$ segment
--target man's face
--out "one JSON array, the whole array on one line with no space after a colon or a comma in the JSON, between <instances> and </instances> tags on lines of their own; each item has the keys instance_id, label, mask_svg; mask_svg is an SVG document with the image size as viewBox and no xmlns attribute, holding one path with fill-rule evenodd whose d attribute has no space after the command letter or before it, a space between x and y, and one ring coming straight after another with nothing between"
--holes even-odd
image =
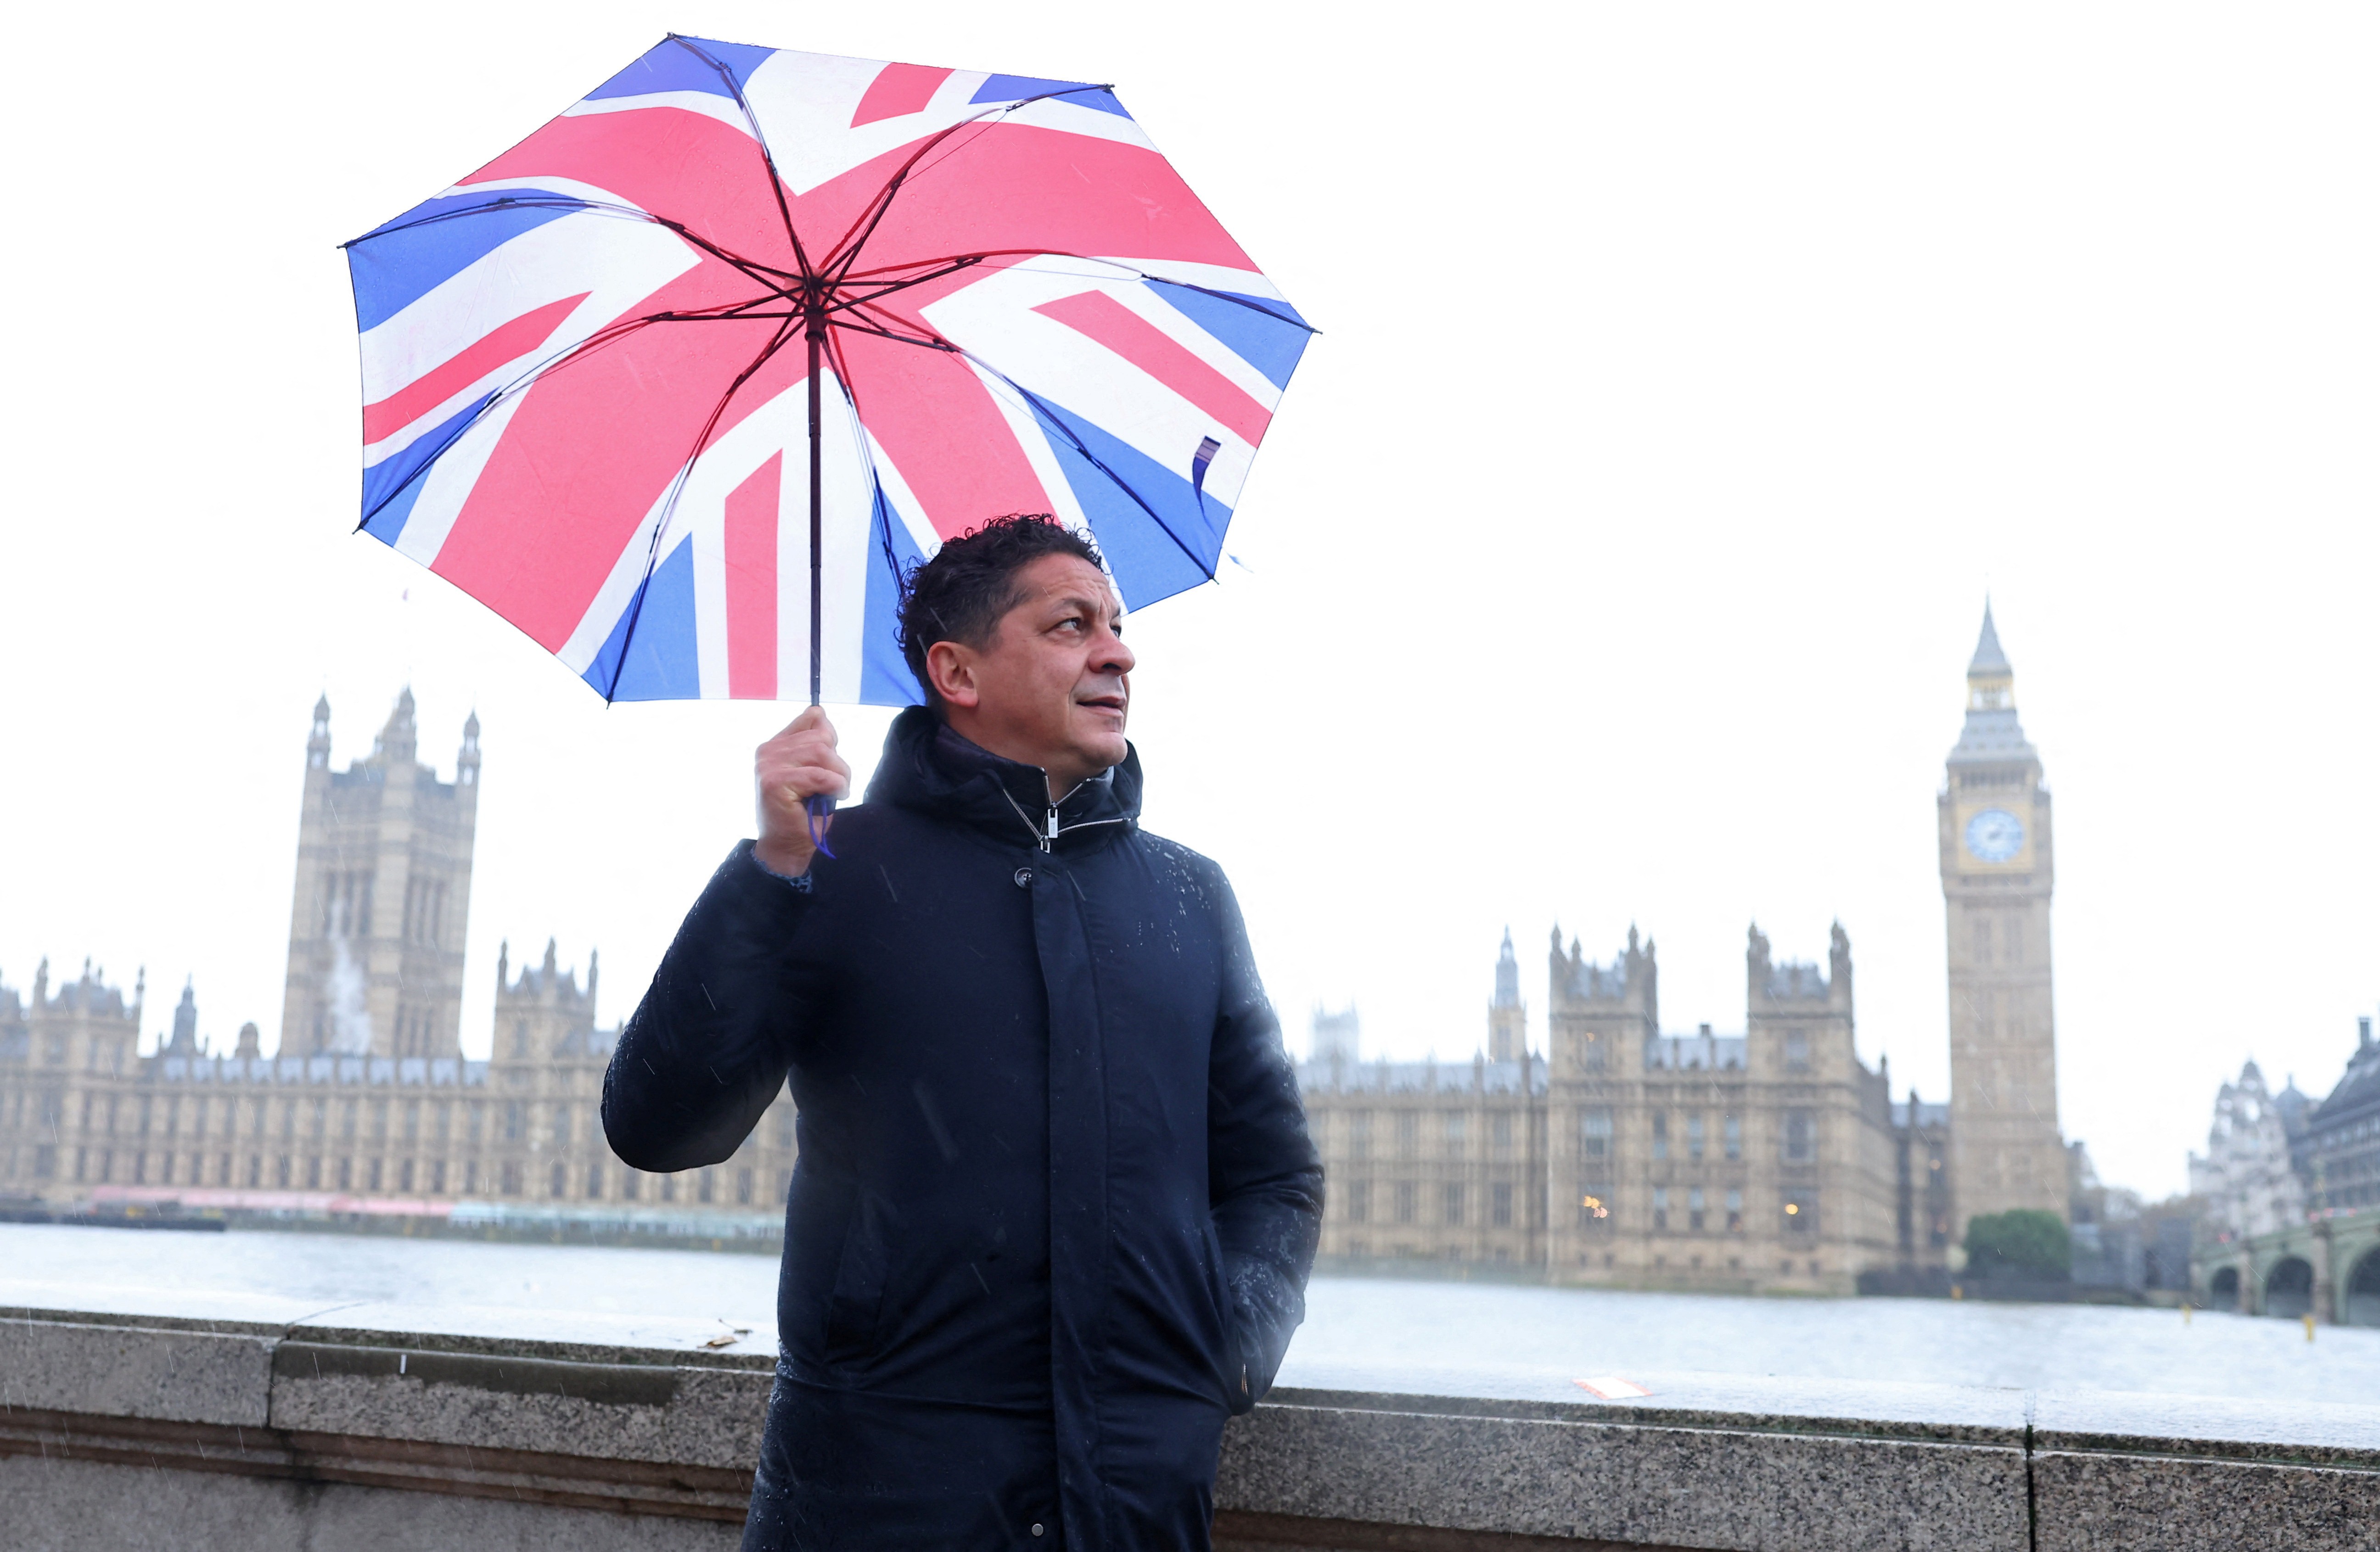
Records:
<instances>
[{"instance_id":1,"label":"man's face","mask_svg":"<svg viewBox=\"0 0 2380 1552\"><path fill-rule=\"evenodd\" d=\"M981 747L1047 771L1054 797L1126 758L1125 734L1134 656L1120 638L1123 608L1099 568L1072 555L1050 555L1029 564L1014 579L1021 599L1002 617L990 640L980 649L956 642L937 643L929 652L929 665L953 726Z\"/></svg>"}]
</instances>

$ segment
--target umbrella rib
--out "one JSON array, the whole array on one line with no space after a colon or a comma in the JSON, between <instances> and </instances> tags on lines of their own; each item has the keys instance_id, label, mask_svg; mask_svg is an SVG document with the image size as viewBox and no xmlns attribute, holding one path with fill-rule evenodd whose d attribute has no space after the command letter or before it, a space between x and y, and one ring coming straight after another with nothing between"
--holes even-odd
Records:
<instances>
[{"instance_id":1,"label":"umbrella rib","mask_svg":"<svg viewBox=\"0 0 2380 1552\"><path fill-rule=\"evenodd\" d=\"M738 391L743 387L791 336L793 318L789 317L761 351L730 384L711 411L688 456L674 478L661 514L656 518L643 574L629 608L624 634L621 657L624 663L652 576L662 538L667 531L678 501L698 460L708 449L710 434ZM619 673L615 669L612 685L603 691L607 705L612 705Z\"/></svg>"},{"instance_id":2,"label":"umbrella rib","mask_svg":"<svg viewBox=\"0 0 2380 1552\"><path fill-rule=\"evenodd\" d=\"M861 282L879 287L866 297L849 296L831 305L827 310L834 312L870 305L885 296L955 273L983 261L986 255L970 255L944 261L940 268L904 280L889 282Z\"/></svg>"},{"instance_id":3,"label":"umbrella rib","mask_svg":"<svg viewBox=\"0 0 2380 1552\"><path fill-rule=\"evenodd\" d=\"M831 284L841 284L859 252L889 210L892 200L918 161L945 140L965 128L982 124L1007 110L991 109L930 136L891 176L831 249L820 269L830 276Z\"/></svg>"},{"instance_id":4,"label":"umbrella rib","mask_svg":"<svg viewBox=\"0 0 2380 1552\"><path fill-rule=\"evenodd\" d=\"M953 354L982 370L1017 394L1034 412L1036 422L1058 432L1087 461L1137 506L1176 546L1208 580L1214 580L1215 573L1135 489L1112 470L1050 411L1041 399L1003 372L967 349L940 336L924 339L900 333L882 327L853 323L846 320L842 325L897 342ZM848 378L838 365L838 376L845 382L848 394Z\"/></svg>"},{"instance_id":5,"label":"umbrella rib","mask_svg":"<svg viewBox=\"0 0 2380 1552\"><path fill-rule=\"evenodd\" d=\"M1215 570L1196 553L1129 483L1108 467L1038 396L964 347L955 347L964 358L997 377L1000 382L1020 395L1034 411L1037 421L1060 433L1077 453L1146 514L1208 580L1215 580Z\"/></svg>"},{"instance_id":6,"label":"umbrella rib","mask_svg":"<svg viewBox=\"0 0 2380 1552\"><path fill-rule=\"evenodd\" d=\"M841 283L884 217L896 193L926 157L965 128L988 127L990 122L1041 101L1070 95L1087 90L1112 91L1111 85L1092 87L1076 86L1061 91L1044 92L1006 103L960 122L929 138L905 161L828 253L820 265L821 273L831 274L833 284Z\"/></svg>"},{"instance_id":7,"label":"umbrella rib","mask_svg":"<svg viewBox=\"0 0 2380 1552\"><path fill-rule=\"evenodd\" d=\"M1277 321L1302 329L1309 335L1318 335L1320 331L1301 319L1276 311L1260 298L1255 298L1160 275L1151 275L1139 272L1135 272L1143 282L1172 285L1196 292L1216 300L1227 302L1261 314Z\"/></svg>"},{"instance_id":8,"label":"umbrella rib","mask_svg":"<svg viewBox=\"0 0 2380 1552\"><path fill-rule=\"evenodd\" d=\"M812 276L813 271L793 223L782 179L761 127L731 68L685 37L672 33L670 39L710 66L723 80L745 116L763 162L784 230L805 281Z\"/></svg>"},{"instance_id":9,"label":"umbrella rib","mask_svg":"<svg viewBox=\"0 0 2380 1552\"><path fill-rule=\"evenodd\" d=\"M757 283L769 287L789 301L796 300L795 292L770 277L783 273L742 258L693 232L683 224L666 217L646 212L643 219L662 226L729 265Z\"/></svg>"},{"instance_id":10,"label":"umbrella rib","mask_svg":"<svg viewBox=\"0 0 2380 1552\"><path fill-rule=\"evenodd\" d=\"M924 335L902 333L879 321L856 321L853 316L847 314L837 321L836 326L921 347L956 352L959 347L938 335Z\"/></svg>"},{"instance_id":11,"label":"umbrella rib","mask_svg":"<svg viewBox=\"0 0 2380 1552\"><path fill-rule=\"evenodd\" d=\"M504 195L482 204L462 209L436 212L410 221L391 224L339 244L343 249L432 224L507 210L528 209L582 210L599 213L616 214L647 221L656 219L649 213L629 207L565 196L546 196L528 198Z\"/></svg>"},{"instance_id":12,"label":"umbrella rib","mask_svg":"<svg viewBox=\"0 0 2380 1552\"><path fill-rule=\"evenodd\" d=\"M1014 248L981 250L891 264L880 269L846 274L844 284L896 285L912 283L886 281L876 278L927 266L944 266L935 273L946 273L956 268L1002 258L1065 257L1089 263L1110 263L1104 261L1065 250L1034 248ZM1111 263L1111 267L1134 273L1127 266ZM924 274L917 279L935 278Z\"/></svg>"},{"instance_id":13,"label":"umbrella rib","mask_svg":"<svg viewBox=\"0 0 2380 1552\"><path fill-rule=\"evenodd\" d=\"M1119 262L1064 249L1021 247L972 252L902 262L876 270L844 275L839 285L871 285L880 288L859 301L872 300L892 292L944 276L968 267L1000 259L1062 258L1101 266L1137 280L1160 279ZM928 272L897 280L877 278L929 266ZM1085 276L1088 278L1111 278L1107 276Z\"/></svg>"},{"instance_id":14,"label":"umbrella rib","mask_svg":"<svg viewBox=\"0 0 2380 1552\"><path fill-rule=\"evenodd\" d=\"M1129 483L1111 470L1038 397L1000 370L965 347L939 336L927 341L880 328L862 328L866 332L910 345L954 354L997 380L1018 395L1033 410L1037 422L1062 435L1077 453L1131 501L1176 545L1208 580L1215 579L1215 570L1196 553ZM845 327L863 327L846 323Z\"/></svg>"},{"instance_id":15,"label":"umbrella rib","mask_svg":"<svg viewBox=\"0 0 2380 1552\"><path fill-rule=\"evenodd\" d=\"M506 211L525 209L559 209L617 216L660 225L787 299L794 300L794 293L777 278L787 273L735 254L671 218L632 206L559 196L527 198L505 196L466 209L440 212L408 222L378 229L339 245L344 249L432 224Z\"/></svg>"}]
</instances>

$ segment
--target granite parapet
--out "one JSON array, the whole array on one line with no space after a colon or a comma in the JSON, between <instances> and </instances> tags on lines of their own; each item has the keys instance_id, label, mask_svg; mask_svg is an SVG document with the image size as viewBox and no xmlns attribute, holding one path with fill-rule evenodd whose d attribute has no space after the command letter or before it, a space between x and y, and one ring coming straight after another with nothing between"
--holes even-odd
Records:
<instances>
[{"instance_id":1,"label":"granite parapet","mask_svg":"<svg viewBox=\"0 0 2380 1552\"><path fill-rule=\"evenodd\" d=\"M2293 1552L2380 1546L2380 1408L1681 1374L1634 1376L1652 1394L1608 1401L1560 1376L1312 1369L1226 1430L1216 1492L1218 1546L1345 1552L1527 1552L1554 1546L1721 1549L2288 1547ZM741 1518L773 1369L774 1334L695 1320L665 1321L233 1302L186 1316L50 1305L0 1312L0 1481L21 1546L114 1546L95 1526L172 1523L193 1552L567 1546L597 1552L725 1547Z\"/></svg>"}]
</instances>

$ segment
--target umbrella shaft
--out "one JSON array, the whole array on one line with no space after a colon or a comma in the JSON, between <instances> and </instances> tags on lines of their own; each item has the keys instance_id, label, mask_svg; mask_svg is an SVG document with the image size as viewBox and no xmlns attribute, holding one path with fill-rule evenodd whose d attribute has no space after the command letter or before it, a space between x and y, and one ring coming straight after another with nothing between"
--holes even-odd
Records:
<instances>
[{"instance_id":1,"label":"umbrella shaft","mask_svg":"<svg viewBox=\"0 0 2380 1552\"><path fill-rule=\"evenodd\" d=\"M821 702L822 488L820 370L822 357L823 310L813 306L805 320L808 361L808 385L809 534L809 697L812 706Z\"/></svg>"}]
</instances>

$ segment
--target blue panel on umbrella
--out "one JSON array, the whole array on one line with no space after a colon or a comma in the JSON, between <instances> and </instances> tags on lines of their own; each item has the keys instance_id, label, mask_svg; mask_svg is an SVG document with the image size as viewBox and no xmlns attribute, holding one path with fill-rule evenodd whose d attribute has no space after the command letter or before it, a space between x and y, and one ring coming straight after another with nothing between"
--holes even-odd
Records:
<instances>
[{"instance_id":1,"label":"blue panel on umbrella","mask_svg":"<svg viewBox=\"0 0 2380 1552\"><path fill-rule=\"evenodd\" d=\"M865 705L921 704L924 696L898 645L898 618L901 576L923 556L905 526L880 490L877 495L866 585L860 698Z\"/></svg>"},{"instance_id":2,"label":"blue panel on umbrella","mask_svg":"<svg viewBox=\"0 0 2380 1552\"><path fill-rule=\"evenodd\" d=\"M1220 294L1152 278L1144 284L1265 375L1277 387L1285 389L1313 332L1285 302Z\"/></svg>"},{"instance_id":3,"label":"blue panel on umbrella","mask_svg":"<svg viewBox=\"0 0 2380 1552\"><path fill-rule=\"evenodd\" d=\"M1184 472L1171 471L1095 426L1032 394L1027 399L1050 430L1047 438L1111 567L1128 608L1139 608L1210 580L1232 509L1193 489L1186 467L1193 450L1184 449Z\"/></svg>"},{"instance_id":4,"label":"blue panel on umbrella","mask_svg":"<svg viewBox=\"0 0 2380 1552\"><path fill-rule=\"evenodd\" d=\"M510 188L496 196L483 193L447 196L429 200L347 246L359 331L370 331L511 238L585 206L577 197L531 188Z\"/></svg>"},{"instance_id":5,"label":"blue panel on umbrella","mask_svg":"<svg viewBox=\"0 0 2380 1552\"><path fill-rule=\"evenodd\" d=\"M1069 103L1129 118L1130 115L1111 93L1103 88L1087 84L1008 75L995 75L989 77L970 100L971 103L1010 102L1062 93Z\"/></svg>"},{"instance_id":6,"label":"blue panel on umbrella","mask_svg":"<svg viewBox=\"0 0 2380 1552\"><path fill-rule=\"evenodd\" d=\"M581 677L609 701L613 696L633 617L645 589L641 586L614 624L609 636Z\"/></svg>"},{"instance_id":7,"label":"blue panel on umbrella","mask_svg":"<svg viewBox=\"0 0 2380 1552\"><path fill-rule=\"evenodd\" d=\"M691 38L681 41L672 38L654 47L630 66L588 94L589 101L677 91L707 92L733 100L735 95L714 65L696 53L697 48L727 67L739 89L758 67L776 51L763 47Z\"/></svg>"},{"instance_id":8,"label":"blue panel on umbrella","mask_svg":"<svg viewBox=\"0 0 2380 1552\"><path fill-rule=\"evenodd\" d=\"M417 478L405 484L395 496L370 515L362 524L363 531L395 548L426 482L426 478Z\"/></svg>"},{"instance_id":9,"label":"blue panel on umbrella","mask_svg":"<svg viewBox=\"0 0 2380 1552\"><path fill-rule=\"evenodd\" d=\"M613 636L625 642L615 657L619 666L609 697L615 700L699 698L701 691L696 626L693 545L688 541L680 543L643 585L641 607L632 602ZM597 661L614 653L614 641L607 641Z\"/></svg>"},{"instance_id":10,"label":"blue panel on umbrella","mask_svg":"<svg viewBox=\"0 0 2380 1552\"><path fill-rule=\"evenodd\" d=\"M415 477L445 450L497 396L492 393L477 400L446 421L419 436L405 448L364 470L362 511L368 530L391 544L419 492L420 482ZM392 528L383 519L391 508L401 503L402 508L393 519L396 527Z\"/></svg>"}]
</instances>

